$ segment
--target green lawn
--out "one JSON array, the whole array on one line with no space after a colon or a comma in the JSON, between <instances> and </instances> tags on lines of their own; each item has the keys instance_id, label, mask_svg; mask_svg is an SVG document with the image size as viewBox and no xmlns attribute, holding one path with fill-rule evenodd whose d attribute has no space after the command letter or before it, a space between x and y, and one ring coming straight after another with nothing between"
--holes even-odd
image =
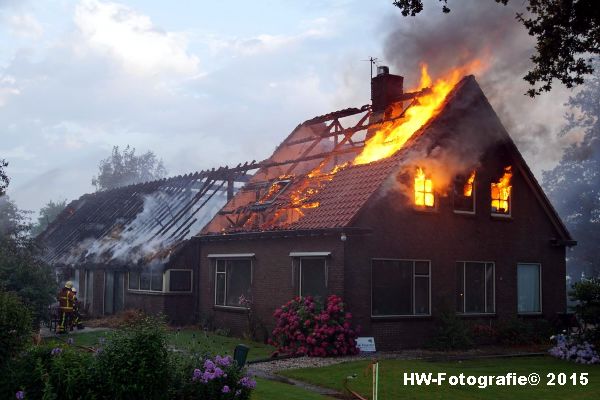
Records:
<instances>
[{"instance_id":1,"label":"green lawn","mask_svg":"<svg viewBox=\"0 0 600 400\"><path fill-rule=\"evenodd\" d=\"M267 358L272 354L275 349L271 346L261 343L243 339L218 335L211 333L206 333L200 330L185 329L178 332L170 330L167 336L168 344L178 349L189 351L207 351L213 354L228 355L232 355L234 349L237 344L244 344L250 348L248 356L248 360L253 360ZM91 347L97 347L99 342L100 338L109 336L111 331L101 331L99 332L92 332L68 334L59 336L60 339L51 338L46 340L51 343L65 341L71 337L76 345Z\"/></svg>"},{"instance_id":2,"label":"green lawn","mask_svg":"<svg viewBox=\"0 0 600 400\"><path fill-rule=\"evenodd\" d=\"M330 398L313 393L292 385L258 378L256 388L251 397L251 400L279 400L283 399L288 400L325 400Z\"/></svg>"},{"instance_id":3,"label":"green lawn","mask_svg":"<svg viewBox=\"0 0 600 400\"><path fill-rule=\"evenodd\" d=\"M528 357L526 358L502 358L457 362L434 362L407 360L384 360L380 362L380 377L379 396L380 400L399 399L522 399L600 399L600 366L586 366L555 359L550 357ZM433 373L444 372L450 375L504 375L510 372L525 375L535 372L541 376L542 382L537 386L491 386L485 389L469 386L450 386L447 382L440 386L403 386L403 377L405 372L429 372ZM321 368L310 368L285 371L280 374L296 379L342 391L344 379L349 375L357 374L357 378L351 381L350 388L366 396L371 397L371 374L368 369L370 361L345 363ZM546 386L547 373L565 373L570 376L574 372L578 373L587 372L589 380L587 386L574 386L569 382L564 386Z\"/></svg>"}]
</instances>

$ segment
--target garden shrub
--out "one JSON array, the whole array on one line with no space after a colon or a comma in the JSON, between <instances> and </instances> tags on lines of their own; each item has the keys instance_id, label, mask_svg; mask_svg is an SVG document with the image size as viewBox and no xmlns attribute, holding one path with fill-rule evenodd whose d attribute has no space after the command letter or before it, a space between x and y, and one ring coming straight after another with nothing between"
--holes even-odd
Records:
<instances>
[{"instance_id":1,"label":"garden shrub","mask_svg":"<svg viewBox=\"0 0 600 400\"><path fill-rule=\"evenodd\" d=\"M548 338L552 335L553 329L550 323L544 319L538 319L528 320L521 318L515 317L502 320L498 323L497 331L498 341L504 345L520 345L543 344L548 342Z\"/></svg>"},{"instance_id":2,"label":"garden shrub","mask_svg":"<svg viewBox=\"0 0 600 400\"><path fill-rule=\"evenodd\" d=\"M551 339L556 341L556 345L549 350L550 354L555 357L584 364L596 364L600 363L600 356L595 349L593 345L586 341L580 340L575 336L569 336L562 334L560 335L552 336Z\"/></svg>"},{"instance_id":3,"label":"garden shrub","mask_svg":"<svg viewBox=\"0 0 600 400\"><path fill-rule=\"evenodd\" d=\"M582 280L573 284L573 290L569 293L570 299L577 302L574 309L582 328L582 332L584 339L600 346L600 278L593 278Z\"/></svg>"},{"instance_id":4,"label":"garden shrub","mask_svg":"<svg viewBox=\"0 0 600 400\"><path fill-rule=\"evenodd\" d=\"M475 323L470 326L470 333L472 337L475 344L480 345L487 345L495 343L497 339L498 332L494 327L489 324L479 323Z\"/></svg>"},{"instance_id":5,"label":"garden shrub","mask_svg":"<svg viewBox=\"0 0 600 400\"><path fill-rule=\"evenodd\" d=\"M276 326L272 333L270 343L276 347L280 353L291 355L305 355L322 357L331 356L352 355L358 352L355 341L356 332L352 327L352 314L345 311L345 306L340 296L332 295L327 298L326 304L322 304L311 297L296 297L275 311Z\"/></svg>"},{"instance_id":6,"label":"garden shrub","mask_svg":"<svg viewBox=\"0 0 600 400\"><path fill-rule=\"evenodd\" d=\"M467 324L453 312L449 311L442 312L437 319L436 330L434 335L427 345L427 347L437 350L463 350L471 348L473 345L473 340L471 332Z\"/></svg>"},{"instance_id":7,"label":"garden shrub","mask_svg":"<svg viewBox=\"0 0 600 400\"><path fill-rule=\"evenodd\" d=\"M32 326L32 318L29 310L15 293L4 291L0 289L0 373L6 365L9 359L13 357L20 352L31 338Z\"/></svg>"}]
</instances>

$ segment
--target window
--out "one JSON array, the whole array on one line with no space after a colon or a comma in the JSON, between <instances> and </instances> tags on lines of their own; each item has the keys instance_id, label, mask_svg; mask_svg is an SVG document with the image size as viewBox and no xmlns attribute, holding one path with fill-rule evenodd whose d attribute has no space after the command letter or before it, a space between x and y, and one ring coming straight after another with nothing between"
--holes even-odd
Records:
<instances>
[{"instance_id":1,"label":"window","mask_svg":"<svg viewBox=\"0 0 600 400\"><path fill-rule=\"evenodd\" d=\"M405 260L372 260L372 316L381 316L430 315L430 261Z\"/></svg>"},{"instance_id":2,"label":"window","mask_svg":"<svg viewBox=\"0 0 600 400\"><path fill-rule=\"evenodd\" d=\"M251 288L252 261L249 259L217 259L215 264L215 305L234 307L240 307L240 297L243 295L249 298L250 286Z\"/></svg>"},{"instance_id":3,"label":"window","mask_svg":"<svg viewBox=\"0 0 600 400\"><path fill-rule=\"evenodd\" d=\"M491 184L491 213L497 215L510 215L511 207L511 192L512 188L511 184L512 174L512 169L510 165L504 169L504 173L498 182Z\"/></svg>"},{"instance_id":4,"label":"window","mask_svg":"<svg viewBox=\"0 0 600 400\"><path fill-rule=\"evenodd\" d=\"M415 206L418 206L428 208L433 208L435 205L435 198L433 190L433 184L431 179L425 175L425 173L422 168L417 168L414 180Z\"/></svg>"},{"instance_id":5,"label":"window","mask_svg":"<svg viewBox=\"0 0 600 400\"><path fill-rule=\"evenodd\" d=\"M326 258L299 258L299 273L300 277L299 282L299 296L308 296L319 297L322 299L326 299L327 295L327 273Z\"/></svg>"},{"instance_id":6,"label":"window","mask_svg":"<svg viewBox=\"0 0 600 400\"><path fill-rule=\"evenodd\" d=\"M192 292L192 271L188 270L170 269L165 274L167 282L165 286L167 287L169 292Z\"/></svg>"},{"instance_id":7,"label":"window","mask_svg":"<svg viewBox=\"0 0 600 400\"><path fill-rule=\"evenodd\" d=\"M518 313L541 313L541 268L540 264L518 264Z\"/></svg>"},{"instance_id":8,"label":"window","mask_svg":"<svg viewBox=\"0 0 600 400\"><path fill-rule=\"evenodd\" d=\"M454 211L461 213L475 213L475 170L468 177L462 176L457 177L454 183L454 189L453 193L454 203Z\"/></svg>"},{"instance_id":9,"label":"window","mask_svg":"<svg viewBox=\"0 0 600 400\"><path fill-rule=\"evenodd\" d=\"M85 289L84 298L84 303L87 307L88 306L92 304L93 294L93 279L94 273L92 270L86 269L85 272L85 286L84 291Z\"/></svg>"},{"instance_id":10,"label":"window","mask_svg":"<svg viewBox=\"0 0 600 400\"><path fill-rule=\"evenodd\" d=\"M143 270L141 271L135 271L129 272L128 286L129 290L154 291L163 292L163 272L156 270Z\"/></svg>"},{"instance_id":11,"label":"window","mask_svg":"<svg viewBox=\"0 0 600 400\"><path fill-rule=\"evenodd\" d=\"M457 278L457 311L460 313L495 313L495 291L494 264L489 262L456 262Z\"/></svg>"}]
</instances>

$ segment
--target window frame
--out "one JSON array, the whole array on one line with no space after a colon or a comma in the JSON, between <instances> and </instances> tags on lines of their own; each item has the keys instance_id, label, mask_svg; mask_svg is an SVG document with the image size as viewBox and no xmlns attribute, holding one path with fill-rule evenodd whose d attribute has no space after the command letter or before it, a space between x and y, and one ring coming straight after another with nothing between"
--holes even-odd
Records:
<instances>
[{"instance_id":1,"label":"window frame","mask_svg":"<svg viewBox=\"0 0 600 400\"><path fill-rule=\"evenodd\" d=\"M500 213L493 211L492 205L494 200L495 200L492 196L492 185L496 184L502 179L502 175L495 181L490 182L489 190L490 198L489 207L490 205L490 213L492 217L508 218L512 218L513 200L513 193L514 185L512 184L512 180L514 177L514 172L511 178L511 188L510 193L507 200L508 204L508 213ZM499 197L496 201L503 201Z\"/></svg>"},{"instance_id":2,"label":"window frame","mask_svg":"<svg viewBox=\"0 0 600 400\"><path fill-rule=\"evenodd\" d=\"M472 205L473 203L472 211L462 210L456 210L456 186L458 177L455 178L453 185L453 212L457 214L471 215L475 215L477 210L477 196L476 198L477 190L477 186L478 178L477 171L474 179L472 189ZM464 186L465 181L462 185ZM465 195L461 197L466 197ZM468 177L464 180L468 179Z\"/></svg>"},{"instance_id":3,"label":"window frame","mask_svg":"<svg viewBox=\"0 0 600 400\"><path fill-rule=\"evenodd\" d=\"M160 273L162 276L162 290L152 290L152 277L156 271L150 270L150 289L141 289L141 278L143 270L137 271L127 271L127 292L146 293L166 293L165 286L165 270ZM130 288L130 284L131 272L138 273L138 289L134 289ZM178 291L174 293L179 293Z\"/></svg>"},{"instance_id":4,"label":"window frame","mask_svg":"<svg viewBox=\"0 0 600 400\"><path fill-rule=\"evenodd\" d=\"M164 272L163 279L163 286L165 293L171 293L180 294L193 293L193 269L177 268L172 268L174 269L169 269ZM190 291L179 291L175 290L175 291L170 290L170 279L171 271L182 272L189 272L190 280Z\"/></svg>"},{"instance_id":5,"label":"window frame","mask_svg":"<svg viewBox=\"0 0 600 400\"><path fill-rule=\"evenodd\" d=\"M543 314L543 295L542 264L538 262L517 262L517 274L516 281L517 294L516 292L517 298L517 315L539 315ZM520 312L518 308L519 308L518 303L519 292L518 288L519 282L518 284L519 275L518 271L519 265L534 265L538 266L538 270L539 272L538 276L539 294L539 311L530 311Z\"/></svg>"},{"instance_id":6,"label":"window frame","mask_svg":"<svg viewBox=\"0 0 600 400\"><path fill-rule=\"evenodd\" d=\"M412 179L413 190L412 197L412 203L414 208L419 211L436 211L438 208L438 198L436 195L435 188L433 182L433 178L429 175L422 169L425 176L423 184L423 191L418 191L416 185L415 180L416 174L413 174ZM416 198L417 192L423 194L423 205L417 205ZM433 206L429 206L425 204L428 193L433 197ZM426 192L426 181L430 179L432 188L431 192ZM403 260L406 261L411 261L409 260Z\"/></svg>"},{"instance_id":7,"label":"window frame","mask_svg":"<svg viewBox=\"0 0 600 400\"><path fill-rule=\"evenodd\" d=\"M254 265L254 261L253 257L244 257L237 254L228 257L215 257L209 254L209 258L214 259L213 269L214 267L214 287L213 306L217 308L229 309L248 310L249 307L239 305L235 306L228 305L226 304L227 294L227 264L225 264L225 271L221 272L218 271L218 262L221 261L227 262L228 261L235 261L246 260L250 262L250 276L249 289L251 290L253 285ZM225 287L224 294L225 298L223 304L217 304L217 277L219 273L225 275Z\"/></svg>"},{"instance_id":8,"label":"window frame","mask_svg":"<svg viewBox=\"0 0 600 400\"><path fill-rule=\"evenodd\" d=\"M431 279L432 275L431 260L423 259L409 259L387 258L371 258L371 271L370 294L370 315L372 319L401 318L416 318L431 317L432 303ZM412 314L403 314L377 315L373 314L373 279L374 273L373 262L375 261L387 261L412 262ZM428 265L428 289L428 313L424 314L415 314L415 263L417 262L426 262ZM418 275L422 277L426 275Z\"/></svg>"},{"instance_id":9,"label":"window frame","mask_svg":"<svg viewBox=\"0 0 600 400\"><path fill-rule=\"evenodd\" d=\"M298 262L298 290L297 292L300 297L303 297L302 290L302 259L310 259L315 260L313 259L323 260L324 262L325 289L328 293L329 285L329 266L327 260L328 256L298 256L294 257ZM325 297L324 301L327 298ZM294 273L295 275L295 270Z\"/></svg>"},{"instance_id":10,"label":"window frame","mask_svg":"<svg viewBox=\"0 0 600 400\"><path fill-rule=\"evenodd\" d=\"M456 311L457 315L463 315L467 316L476 315L496 315L496 304L497 306L496 295L495 262L491 261L473 261L459 260L454 264L462 263L463 292L463 296L462 312ZM467 263L476 263L484 265L484 273L487 268L487 264L492 264L493 272L492 285L493 283L493 292L494 306L492 312L466 312L466 292L466 273L465 271ZM484 309L487 309L487 285L488 284L484 283Z\"/></svg>"}]
</instances>

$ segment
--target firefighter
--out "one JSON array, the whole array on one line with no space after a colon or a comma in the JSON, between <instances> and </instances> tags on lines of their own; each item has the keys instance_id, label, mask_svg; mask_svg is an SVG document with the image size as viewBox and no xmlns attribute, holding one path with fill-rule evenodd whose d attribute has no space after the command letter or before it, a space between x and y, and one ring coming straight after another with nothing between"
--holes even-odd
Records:
<instances>
[{"instance_id":1,"label":"firefighter","mask_svg":"<svg viewBox=\"0 0 600 400\"><path fill-rule=\"evenodd\" d=\"M59 306L60 312L60 318L59 323L57 329L58 333L66 333L67 331L72 329L72 322L74 307L74 301L73 284L71 281L67 281L64 286L61 290L58 295Z\"/></svg>"},{"instance_id":2,"label":"firefighter","mask_svg":"<svg viewBox=\"0 0 600 400\"><path fill-rule=\"evenodd\" d=\"M76 288L72 288L73 298L73 319L72 326L74 326L79 330L84 328L84 327L81 321L80 309L81 303L77 297L77 290Z\"/></svg>"}]
</instances>

